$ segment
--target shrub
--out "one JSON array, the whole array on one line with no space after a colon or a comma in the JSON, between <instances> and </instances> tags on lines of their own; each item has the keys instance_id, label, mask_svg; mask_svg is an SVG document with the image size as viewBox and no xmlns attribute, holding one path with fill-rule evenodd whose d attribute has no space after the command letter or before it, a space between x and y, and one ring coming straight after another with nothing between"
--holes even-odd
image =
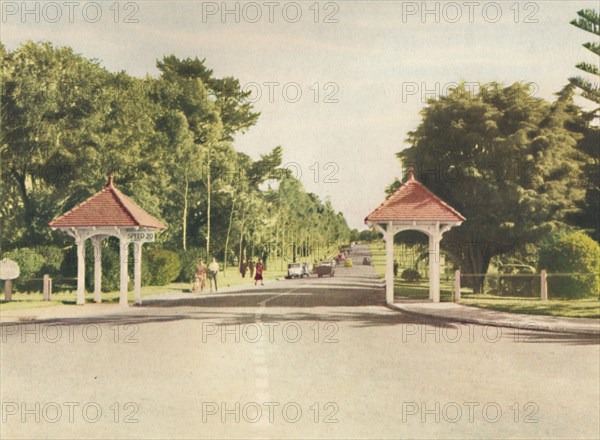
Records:
<instances>
[{"instance_id":1,"label":"shrub","mask_svg":"<svg viewBox=\"0 0 600 440\"><path fill-rule=\"evenodd\" d=\"M146 284L162 286L174 281L179 275L181 268L180 259L177 253L163 249L152 249L143 253L144 259L142 266L146 265L147 271L144 271L146 275Z\"/></svg>"},{"instance_id":2,"label":"shrub","mask_svg":"<svg viewBox=\"0 0 600 440\"><path fill-rule=\"evenodd\" d=\"M101 264L102 280L102 292L112 292L120 290L120 256L117 242L112 240L102 246ZM92 245L86 245L86 259L85 263L86 275L86 287L89 291L93 291L94 287L95 254Z\"/></svg>"},{"instance_id":3,"label":"shrub","mask_svg":"<svg viewBox=\"0 0 600 440\"><path fill-rule=\"evenodd\" d=\"M60 270L60 275L64 277L77 277L77 259L76 246L72 245L66 248Z\"/></svg>"},{"instance_id":4,"label":"shrub","mask_svg":"<svg viewBox=\"0 0 600 440\"><path fill-rule=\"evenodd\" d=\"M401 278L407 281L419 281L421 278L419 272L414 269L404 269L401 275Z\"/></svg>"},{"instance_id":5,"label":"shrub","mask_svg":"<svg viewBox=\"0 0 600 440\"><path fill-rule=\"evenodd\" d=\"M37 277L41 272L45 262L44 257L33 250L28 248L23 248L19 249L16 249L5 254L4 257L14 260L19 266L20 270L20 274L19 278L28 278Z\"/></svg>"},{"instance_id":6,"label":"shrub","mask_svg":"<svg viewBox=\"0 0 600 440\"><path fill-rule=\"evenodd\" d=\"M47 273L53 276L58 275L60 272L62 264L64 259L65 253L60 247L54 246L42 246L37 249L39 254L44 258L44 263L42 269L42 273Z\"/></svg>"},{"instance_id":7,"label":"shrub","mask_svg":"<svg viewBox=\"0 0 600 440\"><path fill-rule=\"evenodd\" d=\"M583 275L561 276L552 277L551 273L577 273L598 274L600 269L600 245L581 231L569 234L553 237L541 246L539 253L539 268L547 270L548 274L548 287L549 295L572 298L579 298L599 294L599 283L598 276Z\"/></svg>"},{"instance_id":8,"label":"shrub","mask_svg":"<svg viewBox=\"0 0 600 440\"><path fill-rule=\"evenodd\" d=\"M189 282L192 278L196 268L198 261L204 255L203 249L199 248L190 248L185 251L180 252L181 260L181 270L179 276L179 281Z\"/></svg>"}]
</instances>

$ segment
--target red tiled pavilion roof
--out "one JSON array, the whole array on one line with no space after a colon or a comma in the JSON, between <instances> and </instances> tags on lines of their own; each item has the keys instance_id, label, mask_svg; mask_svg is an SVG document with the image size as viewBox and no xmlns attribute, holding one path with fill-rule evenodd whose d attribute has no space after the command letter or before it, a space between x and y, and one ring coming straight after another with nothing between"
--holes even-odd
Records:
<instances>
[{"instance_id":1,"label":"red tiled pavilion roof","mask_svg":"<svg viewBox=\"0 0 600 440\"><path fill-rule=\"evenodd\" d=\"M365 222L404 221L422 221L461 222L466 219L450 206L436 196L414 178L413 171L411 168L408 180L393 194L375 210L365 218Z\"/></svg>"},{"instance_id":2,"label":"red tiled pavilion roof","mask_svg":"<svg viewBox=\"0 0 600 440\"><path fill-rule=\"evenodd\" d=\"M110 176L104 189L76 206L64 214L48 223L51 228L90 227L110 227L114 226L123 227L143 227L163 230L167 227L160 221L146 212L131 199L114 187L112 176Z\"/></svg>"}]
</instances>

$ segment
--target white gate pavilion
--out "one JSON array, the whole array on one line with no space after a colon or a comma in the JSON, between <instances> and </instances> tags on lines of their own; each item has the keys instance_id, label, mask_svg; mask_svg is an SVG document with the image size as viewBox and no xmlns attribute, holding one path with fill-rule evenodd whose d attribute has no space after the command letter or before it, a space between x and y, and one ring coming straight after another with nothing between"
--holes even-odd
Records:
<instances>
[{"instance_id":1,"label":"white gate pavilion","mask_svg":"<svg viewBox=\"0 0 600 440\"><path fill-rule=\"evenodd\" d=\"M365 218L365 223L384 235L386 247L386 302L391 305L394 301L394 275L393 271L394 257L394 236L401 231L414 230L425 233L429 238L429 299L434 302L440 302L440 243L443 234L452 228L461 224L465 219L461 214L437 197L414 178L414 169L410 167L408 179L401 187L376 209Z\"/></svg>"},{"instance_id":2,"label":"white gate pavilion","mask_svg":"<svg viewBox=\"0 0 600 440\"><path fill-rule=\"evenodd\" d=\"M75 239L77 247L77 304L81 305L85 304L85 243L87 239L91 239L94 250L94 302L101 302L102 271L101 266L102 250L102 241L110 235L120 239L120 294L119 305L128 306L128 264L129 244L134 243L134 304L141 304L141 273L142 245L146 242L153 242L157 233L167 228L164 224L146 212L133 201L114 186L112 175L109 175L105 188L59 217L50 222L49 226L54 230L58 229L66 233Z\"/></svg>"}]
</instances>

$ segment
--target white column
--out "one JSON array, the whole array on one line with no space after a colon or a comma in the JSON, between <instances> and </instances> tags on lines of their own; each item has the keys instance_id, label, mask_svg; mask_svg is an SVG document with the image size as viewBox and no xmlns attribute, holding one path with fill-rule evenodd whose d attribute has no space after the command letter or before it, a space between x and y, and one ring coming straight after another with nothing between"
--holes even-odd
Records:
<instances>
[{"instance_id":1,"label":"white column","mask_svg":"<svg viewBox=\"0 0 600 440\"><path fill-rule=\"evenodd\" d=\"M142 249L142 243L137 241L134 245L134 304L141 305L142 302L141 297L141 271Z\"/></svg>"},{"instance_id":2,"label":"white column","mask_svg":"<svg viewBox=\"0 0 600 440\"><path fill-rule=\"evenodd\" d=\"M99 303L101 302L101 289L102 271L101 264L102 252L101 248L102 240L103 236L92 236L92 241L94 252L94 302Z\"/></svg>"},{"instance_id":3,"label":"white column","mask_svg":"<svg viewBox=\"0 0 600 440\"><path fill-rule=\"evenodd\" d=\"M429 288L430 286L429 295L429 299L436 303L440 301L440 245L441 235L439 232L439 228L437 225L435 229L429 236Z\"/></svg>"},{"instance_id":4,"label":"white column","mask_svg":"<svg viewBox=\"0 0 600 440\"><path fill-rule=\"evenodd\" d=\"M85 302L85 237L81 234L75 235L77 250L77 266L78 270L77 281L77 299L76 303L79 305L83 305Z\"/></svg>"},{"instance_id":5,"label":"white column","mask_svg":"<svg viewBox=\"0 0 600 440\"><path fill-rule=\"evenodd\" d=\"M129 241L121 236L120 241L120 297L119 304L122 306L128 306L128 297L127 299L128 291L128 257Z\"/></svg>"},{"instance_id":6,"label":"white column","mask_svg":"<svg viewBox=\"0 0 600 440\"><path fill-rule=\"evenodd\" d=\"M391 224L386 227L388 228L384 235L384 238L386 246L386 304L393 304L394 300L394 277L393 268L394 246L394 235L393 230Z\"/></svg>"}]
</instances>

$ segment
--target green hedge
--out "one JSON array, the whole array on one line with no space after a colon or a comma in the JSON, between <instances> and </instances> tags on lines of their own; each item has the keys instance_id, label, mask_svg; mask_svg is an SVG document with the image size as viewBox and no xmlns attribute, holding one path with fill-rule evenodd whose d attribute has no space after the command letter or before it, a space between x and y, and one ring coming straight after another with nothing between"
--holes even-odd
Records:
<instances>
[{"instance_id":1,"label":"green hedge","mask_svg":"<svg viewBox=\"0 0 600 440\"><path fill-rule=\"evenodd\" d=\"M61 272L61 268L65 255L65 251L57 246L42 246L37 249L38 253L44 258L44 263L42 269L42 273L47 273L53 276L59 275Z\"/></svg>"},{"instance_id":2,"label":"green hedge","mask_svg":"<svg viewBox=\"0 0 600 440\"><path fill-rule=\"evenodd\" d=\"M3 259L5 257L15 261L18 265L20 270L20 274L19 278L31 278L40 276L45 262L44 257L35 251L29 248L22 248L10 251L3 255Z\"/></svg>"},{"instance_id":3,"label":"green hedge","mask_svg":"<svg viewBox=\"0 0 600 440\"><path fill-rule=\"evenodd\" d=\"M200 248L190 248L185 251L180 252L181 264L181 268L180 273L178 279L184 282L190 282L192 279L195 272L198 260L204 256L204 250Z\"/></svg>"},{"instance_id":4,"label":"green hedge","mask_svg":"<svg viewBox=\"0 0 600 440\"><path fill-rule=\"evenodd\" d=\"M152 285L163 286L177 279L181 270L181 264L179 256L176 252L163 249L151 249L143 253L143 261L142 266L145 266L146 270L143 270L142 279L145 285Z\"/></svg>"},{"instance_id":5,"label":"green hedge","mask_svg":"<svg viewBox=\"0 0 600 440\"><path fill-rule=\"evenodd\" d=\"M588 275L552 276L552 273L575 273L598 274L600 270L600 245L581 231L563 235L551 237L539 250L539 268L548 271L548 292L550 297L554 296L570 298L579 298L599 295L599 283L598 276Z\"/></svg>"}]
</instances>

